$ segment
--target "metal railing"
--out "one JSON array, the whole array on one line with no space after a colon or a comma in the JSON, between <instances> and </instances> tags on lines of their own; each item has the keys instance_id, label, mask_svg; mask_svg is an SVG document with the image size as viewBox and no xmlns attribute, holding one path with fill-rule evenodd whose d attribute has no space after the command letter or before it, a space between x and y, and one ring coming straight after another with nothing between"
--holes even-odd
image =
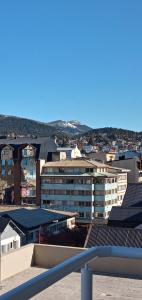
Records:
<instances>
[{"instance_id":1,"label":"metal railing","mask_svg":"<svg viewBox=\"0 0 142 300\"><path fill-rule=\"evenodd\" d=\"M81 270L81 300L92 300L92 282L93 274L92 270L88 267L88 263L98 257L114 257L121 258L138 259L142 259L142 249L140 248L114 247L116 246L101 246L99 247L95 247L91 248L80 254L70 258L61 263L47 271L26 282L25 283L10 291L1 296L0 299L7 300L17 300L21 299L23 300L27 300L41 292L46 289L50 286L63 278L73 272Z\"/></svg>"}]
</instances>

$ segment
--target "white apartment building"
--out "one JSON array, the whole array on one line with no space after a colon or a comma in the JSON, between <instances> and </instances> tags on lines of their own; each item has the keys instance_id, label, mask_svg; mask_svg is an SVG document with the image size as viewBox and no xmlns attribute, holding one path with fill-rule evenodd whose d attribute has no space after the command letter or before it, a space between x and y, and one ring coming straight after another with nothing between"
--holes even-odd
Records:
<instances>
[{"instance_id":1,"label":"white apartment building","mask_svg":"<svg viewBox=\"0 0 142 300\"><path fill-rule=\"evenodd\" d=\"M71 147L59 147L58 146L56 155L54 154L52 155L54 160L56 160L58 159L56 159L57 153L61 155L60 156L58 160L63 160L67 159L68 160L74 159L82 157L81 153L76 144L75 146ZM55 159L54 158L55 156Z\"/></svg>"},{"instance_id":2,"label":"white apartment building","mask_svg":"<svg viewBox=\"0 0 142 300\"><path fill-rule=\"evenodd\" d=\"M117 205L115 206L121 205L127 186L127 170L115 168L105 164L100 163L96 161L80 160L65 160L67 161L48 162L42 167L41 182L41 208L52 208L60 210L66 210L78 212L79 216L77 220L83 223L91 223L92 221L103 220L107 219L111 210L112 206Z\"/></svg>"}]
</instances>

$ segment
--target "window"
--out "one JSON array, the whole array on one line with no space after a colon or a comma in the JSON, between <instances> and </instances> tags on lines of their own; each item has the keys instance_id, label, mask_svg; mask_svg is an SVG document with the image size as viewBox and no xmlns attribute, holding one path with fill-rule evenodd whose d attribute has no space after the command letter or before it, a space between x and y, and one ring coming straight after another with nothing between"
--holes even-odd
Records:
<instances>
[{"instance_id":1,"label":"window","mask_svg":"<svg viewBox=\"0 0 142 300\"><path fill-rule=\"evenodd\" d=\"M91 213L87 212L86 213L86 218L90 219L91 217Z\"/></svg>"},{"instance_id":2,"label":"window","mask_svg":"<svg viewBox=\"0 0 142 300\"><path fill-rule=\"evenodd\" d=\"M99 217L102 218L104 216L103 213L101 213L95 212L94 216L95 214L95 217Z\"/></svg>"},{"instance_id":3,"label":"window","mask_svg":"<svg viewBox=\"0 0 142 300\"><path fill-rule=\"evenodd\" d=\"M32 232L28 234L28 240L31 241L33 240L33 232Z\"/></svg>"},{"instance_id":4,"label":"window","mask_svg":"<svg viewBox=\"0 0 142 300\"><path fill-rule=\"evenodd\" d=\"M29 189L29 194L28 192L29 195L27 196L31 197L35 197L36 195L36 190L32 189Z\"/></svg>"},{"instance_id":5,"label":"window","mask_svg":"<svg viewBox=\"0 0 142 300\"><path fill-rule=\"evenodd\" d=\"M2 169L2 176L6 176L6 172L5 169Z\"/></svg>"},{"instance_id":6,"label":"window","mask_svg":"<svg viewBox=\"0 0 142 300\"><path fill-rule=\"evenodd\" d=\"M64 173L65 172L64 168L59 168L59 173Z\"/></svg>"},{"instance_id":7,"label":"window","mask_svg":"<svg viewBox=\"0 0 142 300\"><path fill-rule=\"evenodd\" d=\"M94 184L105 184L105 179L101 179L103 178L99 179L101 178L95 178L94 180Z\"/></svg>"},{"instance_id":8,"label":"window","mask_svg":"<svg viewBox=\"0 0 142 300\"><path fill-rule=\"evenodd\" d=\"M9 160L8 161L8 166L11 167L13 166L13 160L11 159Z\"/></svg>"},{"instance_id":9,"label":"window","mask_svg":"<svg viewBox=\"0 0 142 300\"><path fill-rule=\"evenodd\" d=\"M83 207L85 203L82 201L80 201L79 204L79 206Z\"/></svg>"},{"instance_id":10,"label":"window","mask_svg":"<svg viewBox=\"0 0 142 300\"><path fill-rule=\"evenodd\" d=\"M92 184L91 179L85 179L87 180L83 183L87 184L91 184L91 182Z\"/></svg>"},{"instance_id":11,"label":"window","mask_svg":"<svg viewBox=\"0 0 142 300\"><path fill-rule=\"evenodd\" d=\"M13 247L13 243L12 241L9 245L9 249L12 249Z\"/></svg>"},{"instance_id":12,"label":"window","mask_svg":"<svg viewBox=\"0 0 142 300\"><path fill-rule=\"evenodd\" d=\"M118 175L118 180L126 180L127 179L127 175L120 175L119 177Z\"/></svg>"},{"instance_id":13,"label":"window","mask_svg":"<svg viewBox=\"0 0 142 300\"><path fill-rule=\"evenodd\" d=\"M73 184L74 182L74 180L72 179L66 179L66 184Z\"/></svg>"},{"instance_id":14,"label":"window","mask_svg":"<svg viewBox=\"0 0 142 300\"><path fill-rule=\"evenodd\" d=\"M91 202L87 201L89 202L85 202L85 206L87 207L91 207Z\"/></svg>"},{"instance_id":15,"label":"window","mask_svg":"<svg viewBox=\"0 0 142 300\"><path fill-rule=\"evenodd\" d=\"M2 166L5 166L5 162L7 161L3 160L2 161Z\"/></svg>"},{"instance_id":16,"label":"window","mask_svg":"<svg viewBox=\"0 0 142 300\"><path fill-rule=\"evenodd\" d=\"M83 179L79 179L75 182L79 184L83 184Z\"/></svg>"},{"instance_id":17,"label":"window","mask_svg":"<svg viewBox=\"0 0 142 300\"><path fill-rule=\"evenodd\" d=\"M121 185L119 186L118 187L118 191L125 190L126 190L127 186L125 185Z\"/></svg>"},{"instance_id":18,"label":"window","mask_svg":"<svg viewBox=\"0 0 142 300\"><path fill-rule=\"evenodd\" d=\"M105 202L103 201L95 201L94 206L99 207L104 207L105 206Z\"/></svg>"},{"instance_id":19,"label":"window","mask_svg":"<svg viewBox=\"0 0 142 300\"><path fill-rule=\"evenodd\" d=\"M96 191L98 190L94 191L94 195L99 196L104 196L105 195L105 191L101 190Z\"/></svg>"},{"instance_id":20,"label":"window","mask_svg":"<svg viewBox=\"0 0 142 300\"><path fill-rule=\"evenodd\" d=\"M79 216L80 218L84 218L84 212L79 212Z\"/></svg>"},{"instance_id":21,"label":"window","mask_svg":"<svg viewBox=\"0 0 142 300\"><path fill-rule=\"evenodd\" d=\"M51 201L49 200L43 200L43 205L50 205L51 203Z\"/></svg>"}]
</instances>

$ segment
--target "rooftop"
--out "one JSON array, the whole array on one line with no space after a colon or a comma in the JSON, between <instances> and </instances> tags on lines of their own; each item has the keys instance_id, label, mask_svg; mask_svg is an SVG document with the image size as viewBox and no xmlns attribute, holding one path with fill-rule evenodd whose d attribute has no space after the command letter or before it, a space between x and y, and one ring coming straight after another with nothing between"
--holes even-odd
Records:
<instances>
[{"instance_id":1,"label":"rooftop","mask_svg":"<svg viewBox=\"0 0 142 300\"><path fill-rule=\"evenodd\" d=\"M142 299L142 295L141 280L135 279L121 278L109 276L93 275L93 300L97 299L119 300L134 300L132 299L140 300ZM55 300L56 298L59 300L73 300L71 299L80 300L80 274L76 273L72 273L60 281L56 283L52 286L45 290L41 293L31 298L34 300ZM42 268L32 267L2 282L0 291L0 295L1 295L10 290L14 288L28 280L46 271L46 269Z\"/></svg>"},{"instance_id":2,"label":"rooftop","mask_svg":"<svg viewBox=\"0 0 142 300\"><path fill-rule=\"evenodd\" d=\"M91 225L88 233L85 245L86 247L105 246L109 245L114 246L134 247L142 248L142 228L138 229L129 228L113 227L105 225L101 226Z\"/></svg>"},{"instance_id":3,"label":"rooftop","mask_svg":"<svg viewBox=\"0 0 142 300\"><path fill-rule=\"evenodd\" d=\"M45 137L32 138L28 137L18 137L16 138L12 138L0 139L0 145L13 145L28 144L41 144L47 142L51 142L53 141L49 138Z\"/></svg>"},{"instance_id":4,"label":"rooftop","mask_svg":"<svg viewBox=\"0 0 142 300\"><path fill-rule=\"evenodd\" d=\"M122 207L117 207L113 206L111 211L110 214L108 221L108 224L112 226L121 227L125 227L134 228L141 224L142 222L142 207L126 207L120 206Z\"/></svg>"},{"instance_id":5,"label":"rooftop","mask_svg":"<svg viewBox=\"0 0 142 300\"><path fill-rule=\"evenodd\" d=\"M58 168L62 167L66 168L71 167L90 168L101 167L99 166L103 167L107 166L106 165L96 162L93 163L89 161L85 160L79 160L73 159L75 160L65 160L52 162L48 162L43 166L48 167L54 167L52 168L60 167Z\"/></svg>"},{"instance_id":6,"label":"rooftop","mask_svg":"<svg viewBox=\"0 0 142 300\"><path fill-rule=\"evenodd\" d=\"M6 215L6 216L11 218L16 223L24 228L28 229L40 226L40 225L49 224L55 221L59 220L63 220L70 216L70 212L68 215L66 211L66 214L59 212L53 210L49 211L45 209L35 209L31 210L23 208L22 208L20 209L19 209L2 213L2 215Z\"/></svg>"},{"instance_id":7,"label":"rooftop","mask_svg":"<svg viewBox=\"0 0 142 300\"><path fill-rule=\"evenodd\" d=\"M33 206L35 205L30 206L29 204L29 206L23 205L9 205L1 204L0 207L0 214L4 212L6 212L16 210L23 208L30 209L28 210L33 209L40 208L37 206Z\"/></svg>"},{"instance_id":8,"label":"rooftop","mask_svg":"<svg viewBox=\"0 0 142 300\"><path fill-rule=\"evenodd\" d=\"M142 183L135 183L133 184L129 184L126 191L122 205L124 207L142 207Z\"/></svg>"},{"instance_id":9,"label":"rooftop","mask_svg":"<svg viewBox=\"0 0 142 300\"><path fill-rule=\"evenodd\" d=\"M0 233L2 233L5 229L6 227L9 223L9 219L7 219L0 217Z\"/></svg>"},{"instance_id":10,"label":"rooftop","mask_svg":"<svg viewBox=\"0 0 142 300\"><path fill-rule=\"evenodd\" d=\"M97 161L91 160L80 160L74 159L72 160L66 160L51 162L46 162L44 166L44 167L55 168L87 168L91 169L98 168L105 168L113 170L123 172L121 171L126 172L130 171L125 169L113 167L109 165L101 163Z\"/></svg>"}]
</instances>

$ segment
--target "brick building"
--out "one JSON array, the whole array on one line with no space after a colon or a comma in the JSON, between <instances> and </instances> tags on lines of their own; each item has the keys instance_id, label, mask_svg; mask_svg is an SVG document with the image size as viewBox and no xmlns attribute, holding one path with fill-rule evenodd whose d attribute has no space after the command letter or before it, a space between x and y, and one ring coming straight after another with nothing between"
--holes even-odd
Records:
<instances>
[{"instance_id":1,"label":"brick building","mask_svg":"<svg viewBox=\"0 0 142 300\"><path fill-rule=\"evenodd\" d=\"M33 204L40 205L40 175L42 167L45 162L50 161L52 156L52 152L56 152L56 144L51 139L47 138L34 138L36 139L28 138L18 138L14 139L0 139L0 204L17 204L15 205L23 204Z\"/></svg>"}]
</instances>

